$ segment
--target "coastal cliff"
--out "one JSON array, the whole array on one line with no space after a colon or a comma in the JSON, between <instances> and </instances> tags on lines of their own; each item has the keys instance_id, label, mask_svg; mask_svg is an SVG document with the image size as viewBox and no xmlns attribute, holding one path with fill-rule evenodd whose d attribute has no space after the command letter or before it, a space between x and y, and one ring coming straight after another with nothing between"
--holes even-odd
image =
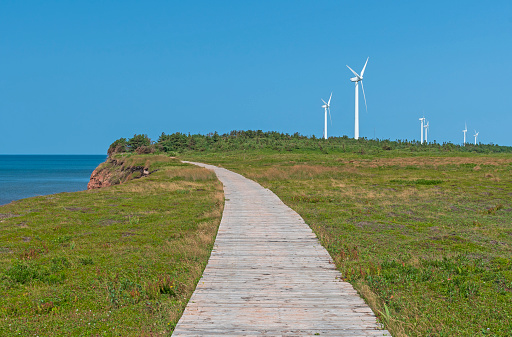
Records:
<instances>
[{"instance_id":1,"label":"coastal cliff","mask_svg":"<svg viewBox=\"0 0 512 337\"><path fill-rule=\"evenodd\" d=\"M111 186L112 184L110 181L112 174L109 170L103 169L99 167L97 167L92 173L88 184L87 187L88 190Z\"/></svg>"},{"instance_id":2,"label":"coastal cliff","mask_svg":"<svg viewBox=\"0 0 512 337\"><path fill-rule=\"evenodd\" d=\"M149 171L149 166L144 166L133 162L126 158L119 159L115 158L108 158L105 162L99 165L92 173L87 188L88 190L111 186L125 182L129 180L144 177L155 171Z\"/></svg>"}]
</instances>

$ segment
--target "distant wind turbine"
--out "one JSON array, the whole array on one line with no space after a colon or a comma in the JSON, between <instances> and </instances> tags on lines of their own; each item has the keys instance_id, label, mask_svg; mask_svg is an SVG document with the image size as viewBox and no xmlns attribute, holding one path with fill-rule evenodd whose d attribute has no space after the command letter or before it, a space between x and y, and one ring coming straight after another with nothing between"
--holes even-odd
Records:
<instances>
[{"instance_id":1,"label":"distant wind turbine","mask_svg":"<svg viewBox=\"0 0 512 337\"><path fill-rule=\"evenodd\" d=\"M478 133L475 129L475 135L474 133L475 141L475 145L477 145L477 139L479 132Z\"/></svg>"},{"instance_id":2,"label":"distant wind turbine","mask_svg":"<svg viewBox=\"0 0 512 337\"><path fill-rule=\"evenodd\" d=\"M327 139L327 113L329 110L329 117L331 120L331 124L332 126L332 121L330 111L330 103L332 96L332 91L329 99L327 103L322 99L321 99L324 104L324 105L321 107L325 109L325 113L324 130L324 139Z\"/></svg>"},{"instance_id":3,"label":"distant wind turbine","mask_svg":"<svg viewBox=\"0 0 512 337\"><path fill-rule=\"evenodd\" d=\"M363 93L366 109L367 112L367 106L365 96L363 83L362 81L365 70L369 57L368 57L364 66L361 72L361 75L358 74L352 69L347 65L348 69L356 76L352 78L350 78L350 81L355 82L355 124L354 139L358 139L359 137L359 103L358 86L360 81Z\"/></svg>"},{"instance_id":4,"label":"distant wind turbine","mask_svg":"<svg viewBox=\"0 0 512 337\"><path fill-rule=\"evenodd\" d=\"M423 136L424 124L425 118L423 117L421 118L419 118L419 120L421 123L420 129L421 131L421 136L420 141L422 145L423 143Z\"/></svg>"},{"instance_id":5,"label":"distant wind turbine","mask_svg":"<svg viewBox=\"0 0 512 337\"><path fill-rule=\"evenodd\" d=\"M465 147L466 141L466 137L467 127L467 123L465 123L465 129L461 131L464 133L464 140L463 144Z\"/></svg>"},{"instance_id":6,"label":"distant wind turbine","mask_svg":"<svg viewBox=\"0 0 512 337\"><path fill-rule=\"evenodd\" d=\"M429 144L428 143L428 136L427 138L428 134L429 126L429 121L426 121L428 122L424 125L425 131L425 143Z\"/></svg>"}]
</instances>

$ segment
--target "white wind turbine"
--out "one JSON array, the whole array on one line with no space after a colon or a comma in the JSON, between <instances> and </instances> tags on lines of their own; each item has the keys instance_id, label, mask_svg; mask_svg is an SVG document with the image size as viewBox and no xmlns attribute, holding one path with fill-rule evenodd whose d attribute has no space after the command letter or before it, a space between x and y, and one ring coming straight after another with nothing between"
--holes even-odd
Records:
<instances>
[{"instance_id":1,"label":"white wind turbine","mask_svg":"<svg viewBox=\"0 0 512 337\"><path fill-rule=\"evenodd\" d=\"M321 99L324 104L324 105L321 107L325 109L325 113L324 130L324 139L327 139L327 113L329 110L329 116L331 119L330 108L330 103L332 96L332 91L329 99L327 103L322 99ZM331 120L331 126L332 124L332 118Z\"/></svg>"},{"instance_id":2,"label":"white wind turbine","mask_svg":"<svg viewBox=\"0 0 512 337\"><path fill-rule=\"evenodd\" d=\"M352 69L347 65L347 66L355 76L356 77L350 78L350 81L355 82L355 127L354 138L357 139L359 138L359 109L358 90L358 86L360 81L363 93L366 109L367 112L367 106L365 96L363 83L362 81L365 70L369 57L368 57L364 66L361 72L361 75L358 74Z\"/></svg>"},{"instance_id":3,"label":"white wind turbine","mask_svg":"<svg viewBox=\"0 0 512 337\"><path fill-rule=\"evenodd\" d=\"M421 123L420 129L421 131L421 136L420 141L422 145L423 143L423 134L424 124L425 118L423 117L421 118L419 118L419 119Z\"/></svg>"},{"instance_id":4,"label":"white wind turbine","mask_svg":"<svg viewBox=\"0 0 512 337\"><path fill-rule=\"evenodd\" d=\"M467 127L467 123L465 123L465 129L461 131L464 133L464 140L463 145L467 144L466 143L466 137Z\"/></svg>"},{"instance_id":5,"label":"white wind turbine","mask_svg":"<svg viewBox=\"0 0 512 337\"><path fill-rule=\"evenodd\" d=\"M477 139L479 132L478 133L475 129L475 135L474 133L475 141L475 145L477 145Z\"/></svg>"},{"instance_id":6,"label":"white wind turbine","mask_svg":"<svg viewBox=\"0 0 512 337\"><path fill-rule=\"evenodd\" d=\"M428 143L428 134L429 126L429 122L428 120L424 126L425 130L425 143L429 144Z\"/></svg>"}]
</instances>

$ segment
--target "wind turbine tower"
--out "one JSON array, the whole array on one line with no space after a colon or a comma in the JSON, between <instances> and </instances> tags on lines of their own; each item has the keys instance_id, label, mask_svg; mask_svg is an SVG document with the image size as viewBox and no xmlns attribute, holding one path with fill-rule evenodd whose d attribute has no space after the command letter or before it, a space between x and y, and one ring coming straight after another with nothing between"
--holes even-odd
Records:
<instances>
[{"instance_id":1,"label":"wind turbine tower","mask_svg":"<svg viewBox=\"0 0 512 337\"><path fill-rule=\"evenodd\" d=\"M324 128L324 139L327 139L327 113L329 110L329 117L331 117L330 110L330 103L332 96L332 91L329 99L327 103L322 99L322 102L325 104L321 107L325 109L325 113ZM331 126L332 124L332 118L331 120Z\"/></svg>"},{"instance_id":2,"label":"wind turbine tower","mask_svg":"<svg viewBox=\"0 0 512 337\"><path fill-rule=\"evenodd\" d=\"M465 123L465 129L461 131L464 133L464 140L463 144L465 147L466 141L466 137L467 127L467 123Z\"/></svg>"},{"instance_id":3,"label":"wind turbine tower","mask_svg":"<svg viewBox=\"0 0 512 337\"><path fill-rule=\"evenodd\" d=\"M475 143L473 144L477 145L477 139L479 132L478 133L475 129L475 134L474 135L475 139Z\"/></svg>"},{"instance_id":4,"label":"wind turbine tower","mask_svg":"<svg viewBox=\"0 0 512 337\"><path fill-rule=\"evenodd\" d=\"M421 136L420 141L422 145L423 143L423 134L424 124L425 118L423 117L421 118L419 118L419 119L421 123L420 129L421 131Z\"/></svg>"},{"instance_id":5,"label":"wind turbine tower","mask_svg":"<svg viewBox=\"0 0 512 337\"><path fill-rule=\"evenodd\" d=\"M424 126L425 130L425 143L429 144L428 143L428 136L427 138L428 134L429 126L429 122L428 120Z\"/></svg>"},{"instance_id":6,"label":"wind turbine tower","mask_svg":"<svg viewBox=\"0 0 512 337\"><path fill-rule=\"evenodd\" d=\"M361 75L358 74L352 69L347 65L348 69L356 76L352 78L350 78L350 81L355 82L355 124L354 139L358 139L359 137L359 97L358 93L359 83L360 81L363 93L366 109L367 112L367 106L365 96L363 83L362 81L365 70L369 57L368 57L364 66L361 72Z\"/></svg>"}]
</instances>

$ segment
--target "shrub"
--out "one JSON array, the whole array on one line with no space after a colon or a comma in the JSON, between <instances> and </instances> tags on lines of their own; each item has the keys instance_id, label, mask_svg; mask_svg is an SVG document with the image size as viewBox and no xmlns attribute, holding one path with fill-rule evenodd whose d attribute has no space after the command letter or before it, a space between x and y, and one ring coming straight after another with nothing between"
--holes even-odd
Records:
<instances>
[{"instance_id":1,"label":"shrub","mask_svg":"<svg viewBox=\"0 0 512 337\"><path fill-rule=\"evenodd\" d=\"M137 134L132 137L132 138L128 140L128 149L131 153L135 151L139 148L143 146L149 146L151 145L151 141L149 137L147 135L143 134Z\"/></svg>"},{"instance_id":2,"label":"shrub","mask_svg":"<svg viewBox=\"0 0 512 337\"><path fill-rule=\"evenodd\" d=\"M138 154L150 154L155 152L156 150L155 146L153 145L145 146L147 145L143 145L139 147L134 151Z\"/></svg>"},{"instance_id":3,"label":"shrub","mask_svg":"<svg viewBox=\"0 0 512 337\"><path fill-rule=\"evenodd\" d=\"M115 153L118 153L127 152L127 149L128 143L126 139L127 138L120 138L115 141L110 145L108 150L107 153L109 156Z\"/></svg>"}]
</instances>

